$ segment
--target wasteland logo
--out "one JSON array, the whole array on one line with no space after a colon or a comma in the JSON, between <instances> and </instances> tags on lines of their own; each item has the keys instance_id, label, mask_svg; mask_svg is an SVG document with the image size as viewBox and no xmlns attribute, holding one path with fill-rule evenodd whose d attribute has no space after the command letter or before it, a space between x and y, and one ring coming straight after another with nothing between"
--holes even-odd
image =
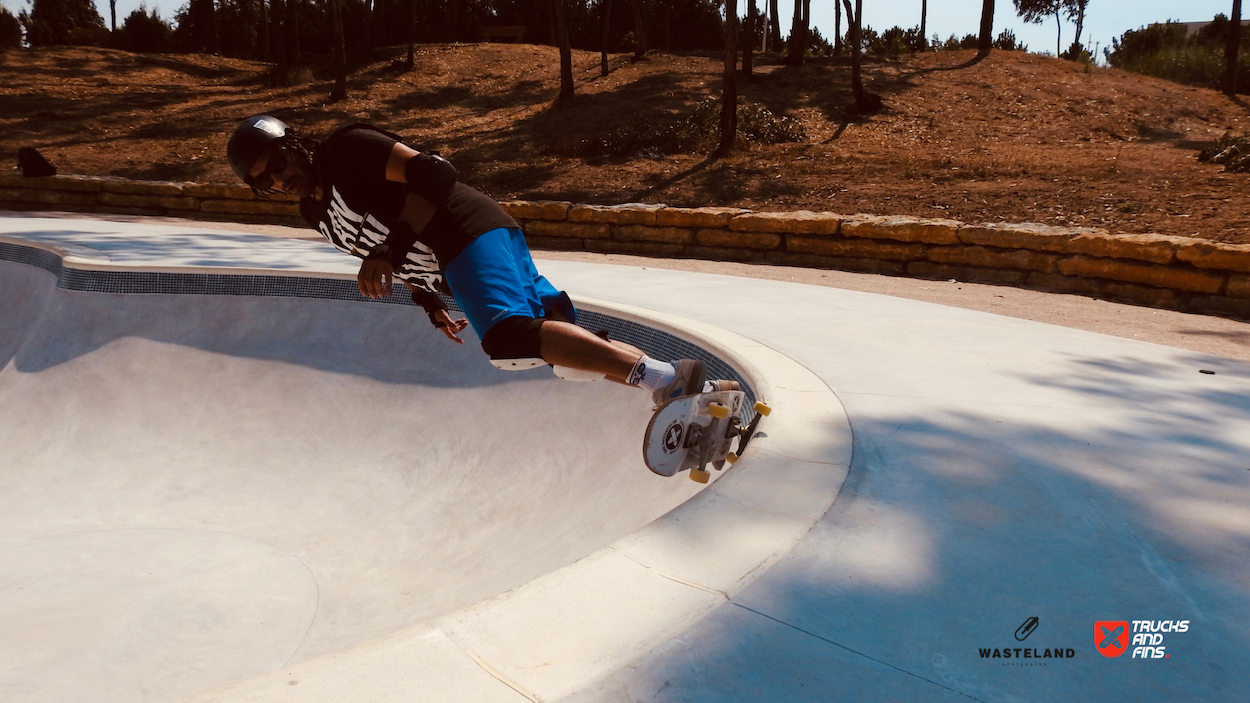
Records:
<instances>
[{"instance_id":1,"label":"wasteland logo","mask_svg":"<svg viewBox=\"0 0 1250 703\"><path fill-rule=\"evenodd\" d=\"M1016 641L1025 641L1031 633L1037 628L1039 621L1037 617L1030 617L1018 628L1015 634Z\"/></svg>"},{"instance_id":2,"label":"wasteland logo","mask_svg":"<svg viewBox=\"0 0 1250 703\"><path fill-rule=\"evenodd\" d=\"M1041 648L1009 647L1007 648L979 648L980 658L1010 660L1001 662L1004 666L1047 666L1054 659L1072 659L1075 655L1075 650L1071 648ZM1040 622L1037 617L1028 617L1016 630L1014 636L1017 641L1023 642L1038 629Z\"/></svg>"}]
</instances>

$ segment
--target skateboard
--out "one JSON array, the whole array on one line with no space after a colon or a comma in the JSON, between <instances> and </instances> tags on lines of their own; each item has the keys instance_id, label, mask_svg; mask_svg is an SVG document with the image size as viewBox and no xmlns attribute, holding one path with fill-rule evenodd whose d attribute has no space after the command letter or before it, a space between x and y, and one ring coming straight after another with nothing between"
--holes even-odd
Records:
<instances>
[{"instance_id":1,"label":"skateboard","mask_svg":"<svg viewBox=\"0 0 1250 703\"><path fill-rule=\"evenodd\" d=\"M649 469L659 475L669 477L689 468L691 480L707 484L712 474L707 468L709 464L719 471L726 462L733 463L744 451L758 429L760 419L771 412L771 408L762 402L754 403L755 416L745 426L743 421L746 396L744 392L736 390L709 392L679 397L668 401L658 407L649 424L644 439L644 459Z\"/></svg>"}]
</instances>

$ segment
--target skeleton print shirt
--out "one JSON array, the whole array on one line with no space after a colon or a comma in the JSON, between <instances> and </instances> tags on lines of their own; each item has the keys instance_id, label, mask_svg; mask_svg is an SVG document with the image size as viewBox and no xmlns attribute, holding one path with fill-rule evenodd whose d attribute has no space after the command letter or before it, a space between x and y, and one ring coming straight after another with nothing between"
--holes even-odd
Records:
<instances>
[{"instance_id":1,"label":"skeleton print shirt","mask_svg":"<svg viewBox=\"0 0 1250 703\"><path fill-rule=\"evenodd\" d=\"M314 162L325 197L320 201L306 199L300 204L304 218L338 249L362 259L384 242L390 246L389 259L397 278L414 285L419 291L413 298L430 312L444 306L436 294L445 289L442 272L444 266L481 234L500 227L517 227L516 222L491 198L461 183L456 184L446 204L440 205L434 217L419 235L398 219L409 191L409 185L386 180L386 165L397 136L366 124L353 124L341 128L320 144L314 155Z\"/></svg>"}]
</instances>

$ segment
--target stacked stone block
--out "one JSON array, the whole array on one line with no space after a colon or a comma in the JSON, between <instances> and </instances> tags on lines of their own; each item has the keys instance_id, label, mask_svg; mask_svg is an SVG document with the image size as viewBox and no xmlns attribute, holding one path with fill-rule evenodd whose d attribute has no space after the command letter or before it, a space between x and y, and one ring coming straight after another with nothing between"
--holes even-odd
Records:
<instances>
[{"instance_id":1,"label":"stacked stone block","mask_svg":"<svg viewBox=\"0 0 1250 703\"><path fill-rule=\"evenodd\" d=\"M282 195L266 200L256 198L247 186L166 182L131 181L118 178L69 175L44 178L24 178L17 173L0 174L0 208L16 210L49 210L137 215L151 215L295 225L303 224L296 199Z\"/></svg>"}]
</instances>

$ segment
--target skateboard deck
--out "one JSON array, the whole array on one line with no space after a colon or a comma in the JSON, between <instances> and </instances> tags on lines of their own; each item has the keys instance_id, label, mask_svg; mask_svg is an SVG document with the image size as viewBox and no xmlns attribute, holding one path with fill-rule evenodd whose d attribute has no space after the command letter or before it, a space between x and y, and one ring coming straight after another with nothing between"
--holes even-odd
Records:
<instances>
[{"instance_id":1,"label":"skateboard deck","mask_svg":"<svg viewBox=\"0 0 1250 703\"><path fill-rule=\"evenodd\" d=\"M764 403L755 403L755 417L744 426L746 394L741 391L715 391L674 398L658 407L649 424L644 439L644 459L649 469L661 476L673 476L684 470L691 470L691 479L704 484L710 479L708 464L719 470L727 460L731 463L742 453L757 430L760 418L771 411Z\"/></svg>"}]
</instances>

